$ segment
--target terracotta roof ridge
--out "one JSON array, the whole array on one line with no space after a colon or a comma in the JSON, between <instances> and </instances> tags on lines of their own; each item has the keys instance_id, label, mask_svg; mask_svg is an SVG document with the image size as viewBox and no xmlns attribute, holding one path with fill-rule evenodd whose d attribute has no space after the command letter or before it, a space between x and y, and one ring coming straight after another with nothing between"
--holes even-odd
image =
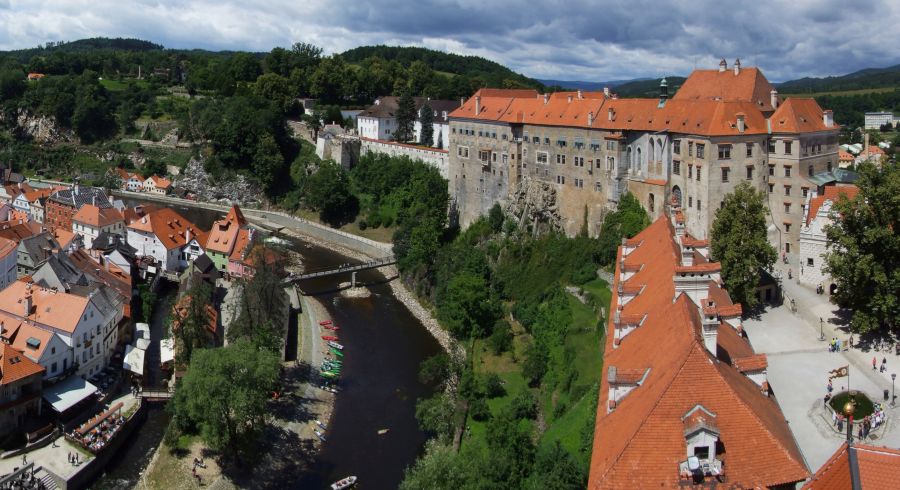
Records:
<instances>
[{"instance_id":1,"label":"terracotta roof ridge","mask_svg":"<svg viewBox=\"0 0 900 490\"><path fill-rule=\"evenodd\" d=\"M716 375L720 377L723 383L735 399L740 401L744 409L751 414L753 418L761 428L766 437L775 443L778 448L783 452L787 459L797 461L802 467L808 478L810 474L808 466L796 443L796 439L790 427L787 427L787 432L795 444L800 460L797 460L794 454L784 446L779 438L774 436L769 426L751 407L747 405L742 395L735 390L731 382L723 376L722 369L732 369L736 370L736 368L724 363L713 357L712 362L720 369L715 369ZM739 377L749 383L754 382L738 371ZM707 350L701 345L694 344L702 350L704 355L711 356ZM771 486L789 482L767 482L767 486ZM776 404L777 409L783 419L783 413L780 407ZM759 396L764 396L757 390L753 391Z\"/></svg>"}]
</instances>

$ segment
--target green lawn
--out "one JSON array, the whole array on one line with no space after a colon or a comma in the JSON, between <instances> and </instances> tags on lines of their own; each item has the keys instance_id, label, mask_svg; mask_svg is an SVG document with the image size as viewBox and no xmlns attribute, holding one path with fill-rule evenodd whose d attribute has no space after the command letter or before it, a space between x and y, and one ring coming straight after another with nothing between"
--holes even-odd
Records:
<instances>
[{"instance_id":1,"label":"green lawn","mask_svg":"<svg viewBox=\"0 0 900 490\"><path fill-rule=\"evenodd\" d=\"M593 421L595 417L595 391L589 390L561 417L548 427L541 439L539 445L543 447L549 446L557 442L577 458L579 455L582 442L582 434L586 429L588 420ZM581 461L582 465L587 466L587 461Z\"/></svg>"},{"instance_id":2,"label":"green lawn","mask_svg":"<svg viewBox=\"0 0 900 490\"><path fill-rule=\"evenodd\" d=\"M123 91L127 88L128 82L111 79L105 79L100 80L101 85L108 90L114 92ZM142 88L147 88L149 85L146 80L130 80L130 82L135 84Z\"/></svg>"}]
</instances>

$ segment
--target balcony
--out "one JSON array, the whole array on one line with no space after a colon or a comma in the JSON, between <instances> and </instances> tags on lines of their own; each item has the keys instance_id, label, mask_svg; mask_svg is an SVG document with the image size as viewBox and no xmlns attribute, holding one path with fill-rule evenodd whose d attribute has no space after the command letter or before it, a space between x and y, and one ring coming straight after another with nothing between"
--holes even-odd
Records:
<instances>
[{"instance_id":1,"label":"balcony","mask_svg":"<svg viewBox=\"0 0 900 490\"><path fill-rule=\"evenodd\" d=\"M724 466L723 461L716 459L701 459L695 456L691 456L686 460L679 463L679 474L682 482L692 482L696 484L702 483L707 478L715 478L721 482L725 482Z\"/></svg>"}]
</instances>

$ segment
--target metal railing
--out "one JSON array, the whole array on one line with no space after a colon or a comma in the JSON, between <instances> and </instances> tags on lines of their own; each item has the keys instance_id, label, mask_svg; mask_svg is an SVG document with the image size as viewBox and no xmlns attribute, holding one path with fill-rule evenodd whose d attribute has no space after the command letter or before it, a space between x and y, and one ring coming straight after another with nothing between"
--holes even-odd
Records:
<instances>
[{"instance_id":1,"label":"metal railing","mask_svg":"<svg viewBox=\"0 0 900 490\"><path fill-rule=\"evenodd\" d=\"M290 275L282 281L286 284L293 283L308 279L333 275L350 272L354 272L377 268L384 266L396 264L397 261L395 257L391 256L359 264L346 264L336 267L329 267L318 270L308 271L302 274L298 274Z\"/></svg>"}]
</instances>

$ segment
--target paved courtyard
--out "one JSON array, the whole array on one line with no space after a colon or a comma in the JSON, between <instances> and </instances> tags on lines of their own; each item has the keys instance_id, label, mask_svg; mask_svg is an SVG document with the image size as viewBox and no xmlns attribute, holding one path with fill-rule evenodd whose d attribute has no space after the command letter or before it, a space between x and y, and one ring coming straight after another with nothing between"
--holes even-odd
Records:
<instances>
[{"instance_id":1,"label":"paved courtyard","mask_svg":"<svg viewBox=\"0 0 900 490\"><path fill-rule=\"evenodd\" d=\"M833 429L822 407L829 371L841 366L850 365L849 388L864 391L873 401L884 403L883 390L892 390L890 374L900 372L900 357L857 347L837 353L828 352L828 341L819 341L820 331L819 317L823 319L821 328L827 340L836 337L845 343L850 335L836 307L830 304L826 295L816 295L814 291L789 281L784 286L786 298L785 305L768 309L758 317L745 320L744 325L750 341L756 351L768 355L768 381L811 471L817 471L843 441L844 436ZM887 422L872 433L866 443L900 449L900 410L887 408ZM887 358L887 370L883 373L872 369L872 356L881 363L882 358ZM848 378L835 378L834 383L835 394L846 389ZM796 313L790 310L790 298L796 305Z\"/></svg>"}]
</instances>

